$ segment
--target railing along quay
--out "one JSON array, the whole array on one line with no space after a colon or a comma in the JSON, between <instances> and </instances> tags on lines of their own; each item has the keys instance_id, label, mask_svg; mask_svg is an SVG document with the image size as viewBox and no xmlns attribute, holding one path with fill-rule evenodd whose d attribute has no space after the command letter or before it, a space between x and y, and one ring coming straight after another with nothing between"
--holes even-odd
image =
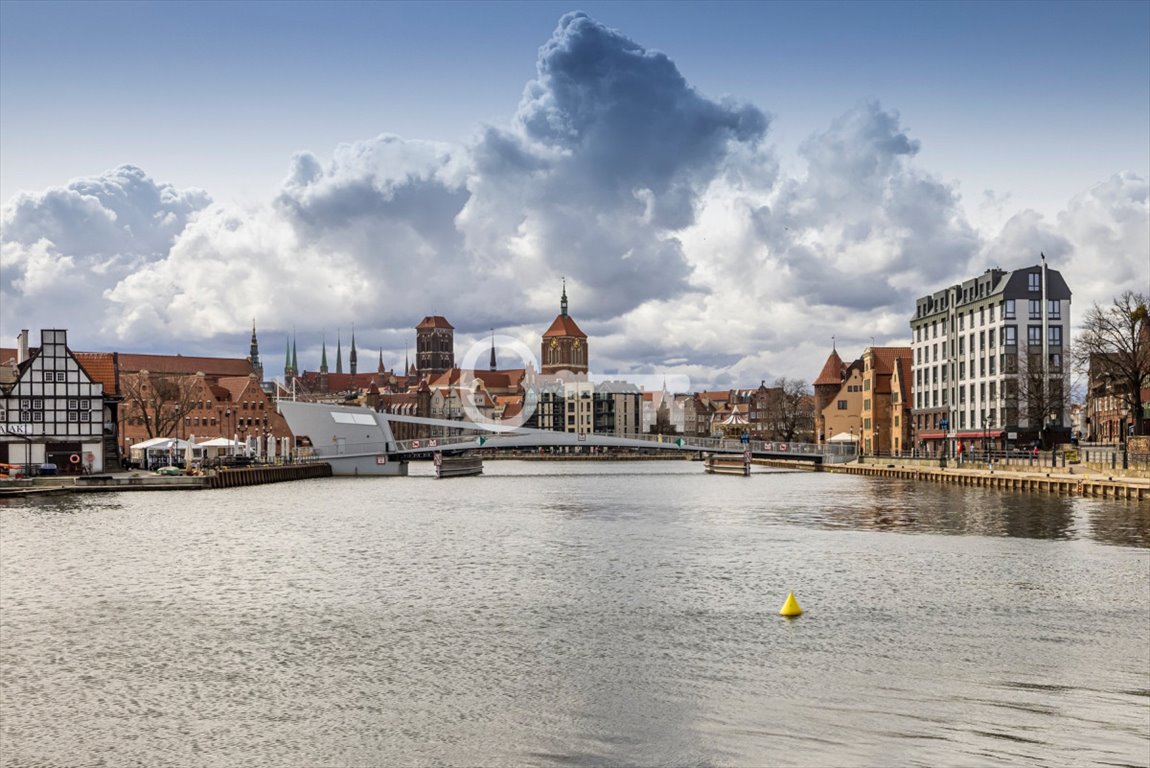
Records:
<instances>
[{"instance_id":1,"label":"railing along quay","mask_svg":"<svg viewBox=\"0 0 1150 768\"><path fill-rule=\"evenodd\" d=\"M1150 499L1150 484L1143 480L1127 478L1081 476L1031 472L1003 472L991 470L970 470L953 468L935 469L918 467L880 466L865 464L817 466L816 471L868 476L931 481L957 485L1012 491L1035 492L1141 501Z\"/></svg>"}]
</instances>

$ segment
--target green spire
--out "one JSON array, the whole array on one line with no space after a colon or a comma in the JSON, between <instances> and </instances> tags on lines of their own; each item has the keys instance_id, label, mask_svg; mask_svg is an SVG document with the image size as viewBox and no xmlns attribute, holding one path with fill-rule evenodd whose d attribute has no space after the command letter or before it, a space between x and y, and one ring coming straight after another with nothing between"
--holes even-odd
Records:
<instances>
[{"instance_id":1,"label":"green spire","mask_svg":"<svg viewBox=\"0 0 1150 768\"><path fill-rule=\"evenodd\" d=\"M293 375L298 375L299 371L298 364L298 358L295 335L293 330L292 345L291 368Z\"/></svg>"},{"instance_id":2,"label":"green spire","mask_svg":"<svg viewBox=\"0 0 1150 768\"><path fill-rule=\"evenodd\" d=\"M563 282L563 288L561 302L561 315L565 317L568 315L568 299L566 294L565 285L565 278L566 277L562 278Z\"/></svg>"}]
</instances>

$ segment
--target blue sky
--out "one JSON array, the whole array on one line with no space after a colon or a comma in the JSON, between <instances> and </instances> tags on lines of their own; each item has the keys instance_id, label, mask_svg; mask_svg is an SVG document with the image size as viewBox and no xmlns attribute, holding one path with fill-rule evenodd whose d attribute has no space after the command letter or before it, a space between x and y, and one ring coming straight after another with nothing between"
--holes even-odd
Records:
<instances>
[{"instance_id":1,"label":"blue sky","mask_svg":"<svg viewBox=\"0 0 1150 768\"><path fill-rule=\"evenodd\" d=\"M573 307L599 335L605 367L668 367L715 382L815 375L827 344L809 339L813 315L819 336L845 338L852 354L870 342L901 343L915 296L988 266L1023 267L1043 248L1068 271L1078 308L1124 287L1147 289L1146 180L1150 175L1150 3L235 3L6 3L0 4L0 200L6 204L0 339L54 322L49 276L79 269L101 290L95 299L67 298L88 312L73 333L84 347L159 348L150 327L190 351L231 354L244 334L227 326L255 314L269 341L301 322L255 288L260 275L283 274L273 250L314 254L332 296L300 336L351 327L393 356L420 315L439 310L468 333L493 324L527 339L553 311L556 278L571 274ZM565 267L560 253L571 223L594 217L605 228L634 229L603 194L607 167L594 157L630 157L627 141L663 119L656 106L634 125L621 113L596 129L611 139L566 148L578 157L524 197L493 130L539 162L551 163L561 139L524 130L524 108L546 112L553 93L531 103L523 96L563 15L576 9L616 34L607 44L663 53L683 82L665 104L697 93L701 115L727 136L730 98L764 116L764 127L737 129L726 150L711 133L676 151L699 154L664 177L653 170L679 161L668 155L610 183L648 203L640 239L605 236L568 256L586 268ZM73 254L62 242L93 242L90 212L65 214L49 193L77 179L97 180L125 163L146 175L132 187L179 199L164 230ZM375 265L369 240L385 235L434 255L463 293L477 281L500 293L503 316L479 302L426 288L427 271L407 274L392 256ZM232 247L252 265L227 292L208 283L177 287L153 301L134 274L166 282ZM812 262L838 271L867 296L810 294L811 279L795 279L781 296L769 284L724 288L743 269L794 276ZM408 218L387 199L336 210L352 188L393 188L404 173L438 189L433 201L411 192L424 222ZM370 287L397 311L374 311L348 278L385 266L394 279ZM309 152L324 172L289 185L299 152ZM752 316L769 304L780 323L732 322L723 307ZM802 216L803 237L773 235L786 210ZM315 275L281 283L285 301L316 288ZM238 222L259 234L243 244L221 240ZM373 168L335 162L341 143ZM575 213L556 190L583 184ZM849 310L859 322L835 332L835 309ZM498 173L484 173L483 159L499 156ZM125 194L119 180L93 196ZM377 153L381 133L402 139Z\"/></svg>"}]
</instances>

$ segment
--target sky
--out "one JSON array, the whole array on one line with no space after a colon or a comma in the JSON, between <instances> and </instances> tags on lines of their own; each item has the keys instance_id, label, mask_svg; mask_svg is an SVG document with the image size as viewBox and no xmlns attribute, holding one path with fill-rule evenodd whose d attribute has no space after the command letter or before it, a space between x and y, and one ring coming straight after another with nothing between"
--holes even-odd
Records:
<instances>
[{"instance_id":1,"label":"sky","mask_svg":"<svg viewBox=\"0 0 1150 768\"><path fill-rule=\"evenodd\" d=\"M695 388L755 385L781 377L814 380L833 345L849 360L871 344L908 346L915 299L995 267L1014 269L1036 264L1042 251L1074 291L1072 320L1124 290L1150 292L1150 3L830 3L401 3L63 3L0 2L0 345L12 346L19 330L65 327L73 349L244 357L254 318L267 372L279 374L288 337L296 338L302 368L317 369L322 344L348 346L353 329L360 359L400 367L422 316L439 313L455 324L457 358L495 331L537 348L566 283L572 314L589 336L591 371L608 375L673 375Z\"/></svg>"}]
</instances>

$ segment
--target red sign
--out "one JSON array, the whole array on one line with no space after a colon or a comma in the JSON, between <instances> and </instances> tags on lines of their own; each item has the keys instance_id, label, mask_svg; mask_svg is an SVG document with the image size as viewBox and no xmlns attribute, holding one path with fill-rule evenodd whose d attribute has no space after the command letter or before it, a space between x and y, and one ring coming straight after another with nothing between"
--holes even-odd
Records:
<instances>
[{"instance_id":1,"label":"red sign","mask_svg":"<svg viewBox=\"0 0 1150 768\"><path fill-rule=\"evenodd\" d=\"M412 440L411 443L411 447L415 449L419 449L421 446L421 444L419 440Z\"/></svg>"},{"instance_id":2,"label":"red sign","mask_svg":"<svg viewBox=\"0 0 1150 768\"><path fill-rule=\"evenodd\" d=\"M387 464L388 459L386 455L376 455L375 461L377 465L383 465Z\"/></svg>"}]
</instances>

